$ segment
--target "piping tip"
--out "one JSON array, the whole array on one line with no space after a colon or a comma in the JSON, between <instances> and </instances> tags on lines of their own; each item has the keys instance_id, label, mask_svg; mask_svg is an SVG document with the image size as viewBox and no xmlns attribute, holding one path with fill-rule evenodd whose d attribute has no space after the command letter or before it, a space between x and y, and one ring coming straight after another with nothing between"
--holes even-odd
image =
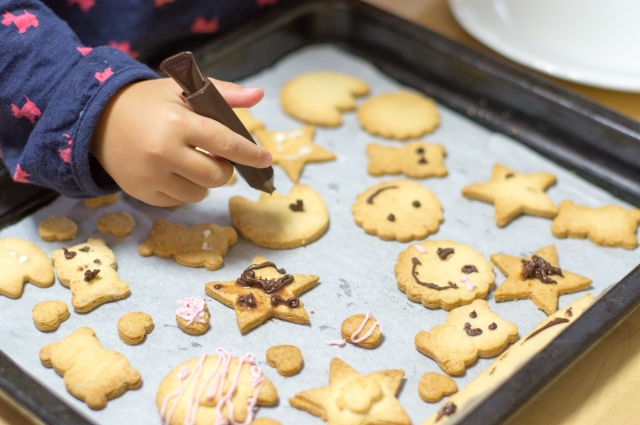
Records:
<instances>
[{"instance_id":1,"label":"piping tip","mask_svg":"<svg viewBox=\"0 0 640 425\"><path fill-rule=\"evenodd\" d=\"M272 177L272 178L266 181L261 188L257 188L260 190L267 193L272 194L275 190L274 181L274 177Z\"/></svg>"}]
</instances>

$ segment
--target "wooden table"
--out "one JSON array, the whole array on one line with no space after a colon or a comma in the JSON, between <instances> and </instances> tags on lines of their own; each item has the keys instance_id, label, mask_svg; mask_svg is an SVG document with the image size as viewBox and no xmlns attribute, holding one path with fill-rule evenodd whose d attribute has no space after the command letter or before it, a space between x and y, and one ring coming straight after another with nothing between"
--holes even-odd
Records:
<instances>
[{"instance_id":1,"label":"wooden table","mask_svg":"<svg viewBox=\"0 0 640 425\"><path fill-rule=\"evenodd\" d=\"M640 348L640 309L636 309L632 315L610 333L536 397L518 411L507 425L525 425L552 424L556 425L635 424L640 422ZM486 52L499 56L474 39L457 24L444 0L367 0L368 2L409 20L425 26L440 33ZM545 77L567 88L632 118L640 121L640 95L593 88ZM35 423L0 396L0 425L31 425Z\"/></svg>"}]
</instances>

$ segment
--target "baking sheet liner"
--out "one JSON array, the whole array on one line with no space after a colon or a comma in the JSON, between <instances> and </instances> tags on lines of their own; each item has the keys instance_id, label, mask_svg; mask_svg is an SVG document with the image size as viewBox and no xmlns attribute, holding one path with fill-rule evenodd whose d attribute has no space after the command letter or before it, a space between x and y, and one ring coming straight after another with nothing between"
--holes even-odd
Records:
<instances>
[{"instance_id":1,"label":"baking sheet liner","mask_svg":"<svg viewBox=\"0 0 640 425\"><path fill-rule=\"evenodd\" d=\"M427 309L409 300L397 288L393 270L398 253L406 249L410 243L388 242L367 234L355 224L350 208L357 194L382 181L394 180L397 176L371 177L366 170L368 159L364 148L371 142L400 147L402 142L377 138L360 129L355 112L343 113L343 125L335 129L317 128L314 142L338 155L337 161L307 164L299 181L312 187L323 196L330 214L330 228L322 238L306 247L282 251L260 248L241 239L231 248L220 271L184 267L169 259L139 256L137 246L149 236L153 220L163 218L186 226L205 222L231 226L227 200L238 193L255 201L260 196L243 181L211 191L203 203L183 205L176 210L151 207L123 194L117 204L92 210L79 201L63 197L0 233L0 237L20 237L38 243L47 253L85 241L89 237L102 237L117 256L119 277L130 284L132 294L125 300L105 304L87 314L76 314L70 306L71 292L58 282L44 290L27 283L23 296L16 300L0 297L0 348L58 395L100 424L158 424L160 420L154 399L162 378L179 363L222 347L238 355L253 351L264 372L278 388L280 400L275 408L261 408L257 415L275 418L286 424L320 424L324 421L289 406L288 399L299 391L327 385L330 358L339 357L363 374L384 369L403 369L406 377L398 398L416 424L435 412L442 403L428 404L419 399L417 387L421 375L429 371L442 372L435 362L419 353L413 343L415 335L445 321L447 311ZM628 205L502 134L494 133L439 104L441 126L420 140L443 144L447 150L445 164L450 171L448 177L419 180L423 186L433 190L443 206L445 220L431 240L449 239L469 244L486 256L497 253L525 256L550 243L557 246L561 268L592 278L591 291L596 295L630 271L640 261L638 251L599 247L586 240L556 239L550 234L551 219L522 216L501 230L494 222L494 206L461 197L461 189L468 184L489 180L493 164L500 163L522 173L547 172L555 173L559 182L546 193L556 203L569 198L577 204L595 207L605 204ZM300 297L311 317L310 325L298 325L273 319L243 337L238 330L233 310L210 299L211 329L203 336L189 336L178 329L175 322L176 300L191 296L204 296L205 282L235 280L256 255L262 255L290 272L320 275L320 285ZM62 339L81 326L92 326L104 347L122 352L143 377L143 387L110 401L106 409L94 412L66 391L62 377L40 364L38 353L44 345ZM285 82L302 73L320 70L343 72L358 76L370 84L372 96L403 87L365 61L331 45L308 46L284 58L274 66L239 82L246 86L263 86L266 96L251 112L270 130L289 131L303 126L281 111L278 92ZM369 311L383 324L384 341L374 351L348 345L343 348L323 345L323 341L340 338L340 324L348 316ZM488 298L490 307L504 319L517 323L522 336L547 316L529 300L495 303L492 290ZM129 311L145 311L154 318L155 328L142 345L130 347L119 340L116 321ZM302 350L305 364L300 374L287 379L265 364L265 350L276 344L294 344ZM52 299L64 300L70 307L71 317L54 333L42 333L32 324L31 309L37 302ZM51 215L64 215L79 223L78 237L68 242L44 242L37 235L37 225ZM101 215L124 210L135 216L136 226L132 234L122 239L97 232L96 223ZM461 389L494 360L482 358L455 381ZM288 193L293 184L278 165L275 169L277 191ZM559 307L566 306L585 292L560 296ZM496 285L505 279L496 268Z\"/></svg>"}]
</instances>

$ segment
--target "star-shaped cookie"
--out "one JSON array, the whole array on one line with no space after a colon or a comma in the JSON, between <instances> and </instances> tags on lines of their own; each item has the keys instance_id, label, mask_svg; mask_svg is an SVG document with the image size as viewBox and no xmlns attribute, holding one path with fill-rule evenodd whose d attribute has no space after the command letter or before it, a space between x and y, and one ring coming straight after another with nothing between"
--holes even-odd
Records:
<instances>
[{"instance_id":1,"label":"star-shaped cookie","mask_svg":"<svg viewBox=\"0 0 640 425\"><path fill-rule=\"evenodd\" d=\"M302 302L297 297L312 288L317 284L319 277L314 275L300 274L287 275L285 270L276 268L274 264L261 256L257 256L237 280L218 282L210 282L205 285L205 292L214 299L231 308L235 309L238 326L242 334L246 333L262 324L271 318L275 318L299 324L309 323L309 317Z\"/></svg>"},{"instance_id":2,"label":"star-shaped cookie","mask_svg":"<svg viewBox=\"0 0 640 425\"><path fill-rule=\"evenodd\" d=\"M256 130L255 135L258 140L272 155L274 164L280 165L287 174L294 182L298 181L301 173L306 164L312 162L322 162L336 159L335 155L329 151L313 143L313 138L316 127L310 126L306 126L299 129L287 132L272 131L264 130Z\"/></svg>"},{"instance_id":3,"label":"star-shaped cookie","mask_svg":"<svg viewBox=\"0 0 640 425\"><path fill-rule=\"evenodd\" d=\"M534 173L524 174L518 173L500 164L495 164L492 170L492 175L489 181L473 184L463 188L462 193L465 197L495 204L495 219L499 227L503 227L522 214L552 218L556 216L558 212L556 205L544 194L545 190L556 183L556 177L549 173Z\"/></svg>"},{"instance_id":4,"label":"star-shaped cookie","mask_svg":"<svg viewBox=\"0 0 640 425\"><path fill-rule=\"evenodd\" d=\"M395 369L379 371L363 375L338 358L333 358L330 363L329 382L328 386L302 391L289 399L291 406L298 409L306 411L324 420L330 425L355 424L376 424L403 425L411 423L409 416L396 398L397 393L402 382L404 371Z\"/></svg>"},{"instance_id":5,"label":"star-shaped cookie","mask_svg":"<svg viewBox=\"0 0 640 425\"><path fill-rule=\"evenodd\" d=\"M558 273L559 264L557 251L554 245L549 245L538 250L531 256L525 258L503 254L494 254L490 256L492 261L507 278L496 290L494 295L495 301L508 301L520 299L531 299L537 307L549 315L553 314L557 309L557 302L560 295L576 292L587 288L592 283L591 279L575 274L563 269L559 270L561 274ZM544 260L548 265L538 261L535 257ZM530 276L523 280L523 273ZM531 271L525 271L525 266L528 266ZM545 279L548 283L543 282Z\"/></svg>"}]
</instances>

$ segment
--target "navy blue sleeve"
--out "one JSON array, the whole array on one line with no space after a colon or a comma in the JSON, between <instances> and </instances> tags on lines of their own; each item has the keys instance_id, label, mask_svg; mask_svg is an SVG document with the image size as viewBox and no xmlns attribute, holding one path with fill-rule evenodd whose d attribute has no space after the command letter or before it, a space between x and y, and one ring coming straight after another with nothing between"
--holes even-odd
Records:
<instances>
[{"instance_id":1,"label":"navy blue sleeve","mask_svg":"<svg viewBox=\"0 0 640 425\"><path fill-rule=\"evenodd\" d=\"M117 49L105 46L94 48L84 47L67 24L39 1L29 0L0 0L0 152L15 181L46 186L70 197L88 197L105 195L119 189L88 150L94 126L106 104L116 92L129 83L158 77L152 70Z\"/></svg>"}]
</instances>

